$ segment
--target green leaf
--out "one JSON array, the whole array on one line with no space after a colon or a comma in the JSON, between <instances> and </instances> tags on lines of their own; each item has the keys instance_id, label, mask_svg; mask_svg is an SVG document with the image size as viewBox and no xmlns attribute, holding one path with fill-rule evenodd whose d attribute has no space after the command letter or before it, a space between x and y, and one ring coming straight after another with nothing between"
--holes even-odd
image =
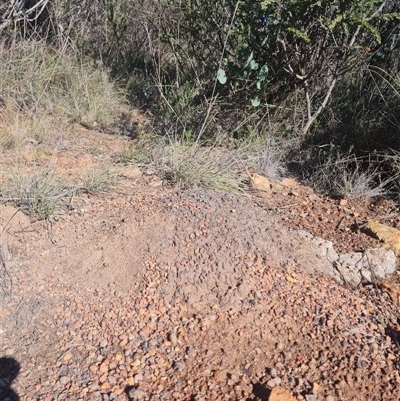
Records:
<instances>
[{"instance_id":1,"label":"green leaf","mask_svg":"<svg viewBox=\"0 0 400 401\"><path fill-rule=\"evenodd\" d=\"M276 3L276 0L263 0L260 5L261 5L261 10L266 10L270 4Z\"/></svg>"},{"instance_id":2,"label":"green leaf","mask_svg":"<svg viewBox=\"0 0 400 401\"><path fill-rule=\"evenodd\" d=\"M257 81L256 86L258 90L264 90L266 86L266 82L263 80L259 81L261 80Z\"/></svg>"},{"instance_id":3,"label":"green leaf","mask_svg":"<svg viewBox=\"0 0 400 401\"><path fill-rule=\"evenodd\" d=\"M258 97L257 95L256 97L251 100L251 103L253 107L258 107L260 104L261 103L259 98Z\"/></svg>"},{"instance_id":4,"label":"green leaf","mask_svg":"<svg viewBox=\"0 0 400 401\"><path fill-rule=\"evenodd\" d=\"M311 42L310 38L304 33L299 30L295 28L288 28L288 31L292 33L292 34L298 38L303 40L304 41L308 44Z\"/></svg>"},{"instance_id":5,"label":"green leaf","mask_svg":"<svg viewBox=\"0 0 400 401\"><path fill-rule=\"evenodd\" d=\"M267 65L263 65L260 69L258 76L258 80L261 81L265 81L267 79L269 70Z\"/></svg>"},{"instance_id":6,"label":"green leaf","mask_svg":"<svg viewBox=\"0 0 400 401\"><path fill-rule=\"evenodd\" d=\"M249 66L251 70L257 70L259 68L259 64L254 60L251 60Z\"/></svg>"},{"instance_id":7,"label":"green leaf","mask_svg":"<svg viewBox=\"0 0 400 401\"><path fill-rule=\"evenodd\" d=\"M381 42L381 37L377 29L368 22L366 20L359 18L354 18L355 22L356 21L362 26L366 29L373 35L375 39L378 43L379 45Z\"/></svg>"},{"instance_id":8,"label":"green leaf","mask_svg":"<svg viewBox=\"0 0 400 401\"><path fill-rule=\"evenodd\" d=\"M219 69L217 74L217 78L220 84L224 85L227 81L227 79L225 71L221 69Z\"/></svg>"},{"instance_id":9,"label":"green leaf","mask_svg":"<svg viewBox=\"0 0 400 401\"><path fill-rule=\"evenodd\" d=\"M335 16L337 17L328 22L325 22L330 30L333 30L338 24L344 20L345 16L344 14L339 14L341 15ZM325 21L325 18L324 19Z\"/></svg>"},{"instance_id":10,"label":"green leaf","mask_svg":"<svg viewBox=\"0 0 400 401\"><path fill-rule=\"evenodd\" d=\"M390 13L386 14L383 14L379 17L382 18L383 20L387 20L400 19L400 13Z\"/></svg>"},{"instance_id":11,"label":"green leaf","mask_svg":"<svg viewBox=\"0 0 400 401\"><path fill-rule=\"evenodd\" d=\"M237 52L237 58L242 61L248 59L252 52L248 44L246 44L246 43L242 45Z\"/></svg>"},{"instance_id":12,"label":"green leaf","mask_svg":"<svg viewBox=\"0 0 400 401\"><path fill-rule=\"evenodd\" d=\"M250 67L251 69L250 65L253 60L254 54L252 50L243 68L245 69Z\"/></svg>"}]
</instances>

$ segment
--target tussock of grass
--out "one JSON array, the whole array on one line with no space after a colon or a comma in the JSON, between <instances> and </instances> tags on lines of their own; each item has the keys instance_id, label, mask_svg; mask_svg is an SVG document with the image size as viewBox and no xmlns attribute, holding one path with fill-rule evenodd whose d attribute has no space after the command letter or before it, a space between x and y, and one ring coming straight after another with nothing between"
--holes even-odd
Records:
<instances>
[{"instance_id":1,"label":"tussock of grass","mask_svg":"<svg viewBox=\"0 0 400 401\"><path fill-rule=\"evenodd\" d=\"M247 154L246 162L246 166L250 167L257 173L273 181L278 182L286 175L286 169L284 164L282 155L286 150L287 145L279 142L276 143L274 139L268 139L265 143L257 144L257 142L251 145L250 149L243 153Z\"/></svg>"},{"instance_id":2,"label":"tussock of grass","mask_svg":"<svg viewBox=\"0 0 400 401\"><path fill-rule=\"evenodd\" d=\"M29 136L30 126L28 118L18 111L16 107L12 102L8 101L0 110L0 150L4 149L13 148L21 146Z\"/></svg>"},{"instance_id":3,"label":"tussock of grass","mask_svg":"<svg viewBox=\"0 0 400 401\"><path fill-rule=\"evenodd\" d=\"M150 164L153 160L152 150L150 148L151 146L148 141L144 141L136 140L138 141L128 143L126 146L125 145L116 160L120 163L126 164L145 165Z\"/></svg>"},{"instance_id":4,"label":"tussock of grass","mask_svg":"<svg viewBox=\"0 0 400 401\"><path fill-rule=\"evenodd\" d=\"M338 159L328 161L314 172L310 178L310 181L318 191L325 192L337 197L360 198L386 196L388 193L392 178L381 181L381 173L378 169L368 168L362 168L363 161L354 157L339 157Z\"/></svg>"},{"instance_id":5,"label":"tussock of grass","mask_svg":"<svg viewBox=\"0 0 400 401\"><path fill-rule=\"evenodd\" d=\"M47 141L55 131L54 124L46 115L38 115L31 117L25 113L19 110L15 102L8 101L3 107L0 107L0 150L20 148L22 146L28 141L32 143L41 143Z\"/></svg>"},{"instance_id":6,"label":"tussock of grass","mask_svg":"<svg viewBox=\"0 0 400 401\"><path fill-rule=\"evenodd\" d=\"M0 56L2 61L0 65L0 91L1 95L0 110L0 124L7 125L7 118L9 114L10 104L18 117L22 122L22 115L29 122L35 121L44 122L50 119L53 126L60 129L60 125L67 125L73 123L79 123L91 129L103 129L112 124L117 118L121 110L125 107L123 104L124 98L123 94L110 79L107 71L99 66L93 66L80 60L74 55L63 50L51 51L44 41L32 41L15 42L11 45L6 45L4 41L0 43ZM42 130L40 126L35 128L38 133ZM0 134L4 138L13 134ZM11 139L2 141L10 143Z\"/></svg>"},{"instance_id":7,"label":"tussock of grass","mask_svg":"<svg viewBox=\"0 0 400 401\"><path fill-rule=\"evenodd\" d=\"M77 188L68 184L64 181L57 179L48 169L44 171L31 173L24 173L20 171L12 171L8 181L1 190L2 201L9 202L20 208L24 213L35 216L40 219L46 218L60 211L69 201L72 196L77 193Z\"/></svg>"},{"instance_id":8,"label":"tussock of grass","mask_svg":"<svg viewBox=\"0 0 400 401\"><path fill-rule=\"evenodd\" d=\"M195 187L227 192L241 192L242 179L236 173L241 160L235 152L222 149L208 148L202 148L195 145L188 146L177 143L170 143L167 147L163 148L160 157L155 157L155 163L164 180L169 183L184 188Z\"/></svg>"},{"instance_id":9,"label":"tussock of grass","mask_svg":"<svg viewBox=\"0 0 400 401\"><path fill-rule=\"evenodd\" d=\"M109 170L105 169L101 170L96 169L87 172L81 181L80 189L90 194L106 193L115 188L116 184L116 174Z\"/></svg>"}]
</instances>

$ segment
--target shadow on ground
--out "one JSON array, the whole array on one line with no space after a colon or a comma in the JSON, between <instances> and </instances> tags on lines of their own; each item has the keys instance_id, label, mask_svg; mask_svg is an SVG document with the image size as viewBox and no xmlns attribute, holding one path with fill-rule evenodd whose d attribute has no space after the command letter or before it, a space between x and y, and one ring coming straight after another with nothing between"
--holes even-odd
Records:
<instances>
[{"instance_id":1,"label":"shadow on ground","mask_svg":"<svg viewBox=\"0 0 400 401\"><path fill-rule=\"evenodd\" d=\"M0 357L0 400L19 401L20 399L18 395L11 387L13 382L16 378L20 370L20 364L14 359L10 357Z\"/></svg>"}]
</instances>

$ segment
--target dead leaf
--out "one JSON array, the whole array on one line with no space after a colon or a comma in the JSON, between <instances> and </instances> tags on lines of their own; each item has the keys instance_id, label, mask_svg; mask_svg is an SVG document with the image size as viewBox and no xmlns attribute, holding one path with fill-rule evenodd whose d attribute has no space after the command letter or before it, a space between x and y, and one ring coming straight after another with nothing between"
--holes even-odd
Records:
<instances>
[{"instance_id":1,"label":"dead leaf","mask_svg":"<svg viewBox=\"0 0 400 401\"><path fill-rule=\"evenodd\" d=\"M260 190L260 191L269 192L271 191L271 184L269 180L265 177L262 176L255 173L254 172L251 176L251 183L253 187L254 188Z\"/></svg>"}]
</instances>

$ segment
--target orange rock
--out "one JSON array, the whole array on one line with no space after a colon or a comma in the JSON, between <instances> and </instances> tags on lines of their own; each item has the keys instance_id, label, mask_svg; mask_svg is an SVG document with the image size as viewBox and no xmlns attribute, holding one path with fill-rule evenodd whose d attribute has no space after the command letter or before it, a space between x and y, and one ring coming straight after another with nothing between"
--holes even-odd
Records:
<instances>
[{"instance_id":1,"label":"orange rock","mask_svg":"<svg viewBox=\"0 0 400 401\"><path fill-rule=\"evenodd\" d=\"M270 192L271 190L271 184L269 180L265 177L262 176L255 173L251 175L251 183L254 188L265 192Z\"/></svg>"},{"instance_id":2,"label":"orange rock","mask_svg":"<svg viewBox=\"0 0 400 401\"><path fill-rule=\"evenodd\" d=\"M98 370L98 367L96 363L95 363L91 365L90 365L89 369L91 373L95 374Z\"/></svg>"},{"instance_id":3,"label":"orange rock","mask_svg":"<svg viewBox=\"0 0 400 401\"><path fill-rule=\"evenodd\" d=\"M274 387L271 392L270 397L269 395L268 401L297 401L290 393L283 389L278 387Z\"/></svg>"},{"instance_id":4,"label":"orange rock","mask_svg":"<svg viewBox=\"0 0 400 401\"><path fill-rule=\"evenodd\" d=\"M104 373L108 372L108 365L105 361L100 365L99 370L100 373Z\"/></svg>"},{"instance_id":5,"label":"orange rock","mask_svg":"<svg viewBox=\"0 0 400 401\"><path fill-rule=\"evenodd\" d=\"M281 181L281 185L288 187L292 189L298 187L299 185L296 180L295 180L291 178L285 178Z\"/></svg>"},{"instance_id":6,"label":"orange rock","mask_svg":"<svg viewBox=\"0 0 400 401\"><path fill-rule=\"evenodd\" d=\"M101 389L105 390L109 390L111 387L110 383L106 381L107 382L102 383L100 387L101 387Z\"/></svg>"}]
</instances>

